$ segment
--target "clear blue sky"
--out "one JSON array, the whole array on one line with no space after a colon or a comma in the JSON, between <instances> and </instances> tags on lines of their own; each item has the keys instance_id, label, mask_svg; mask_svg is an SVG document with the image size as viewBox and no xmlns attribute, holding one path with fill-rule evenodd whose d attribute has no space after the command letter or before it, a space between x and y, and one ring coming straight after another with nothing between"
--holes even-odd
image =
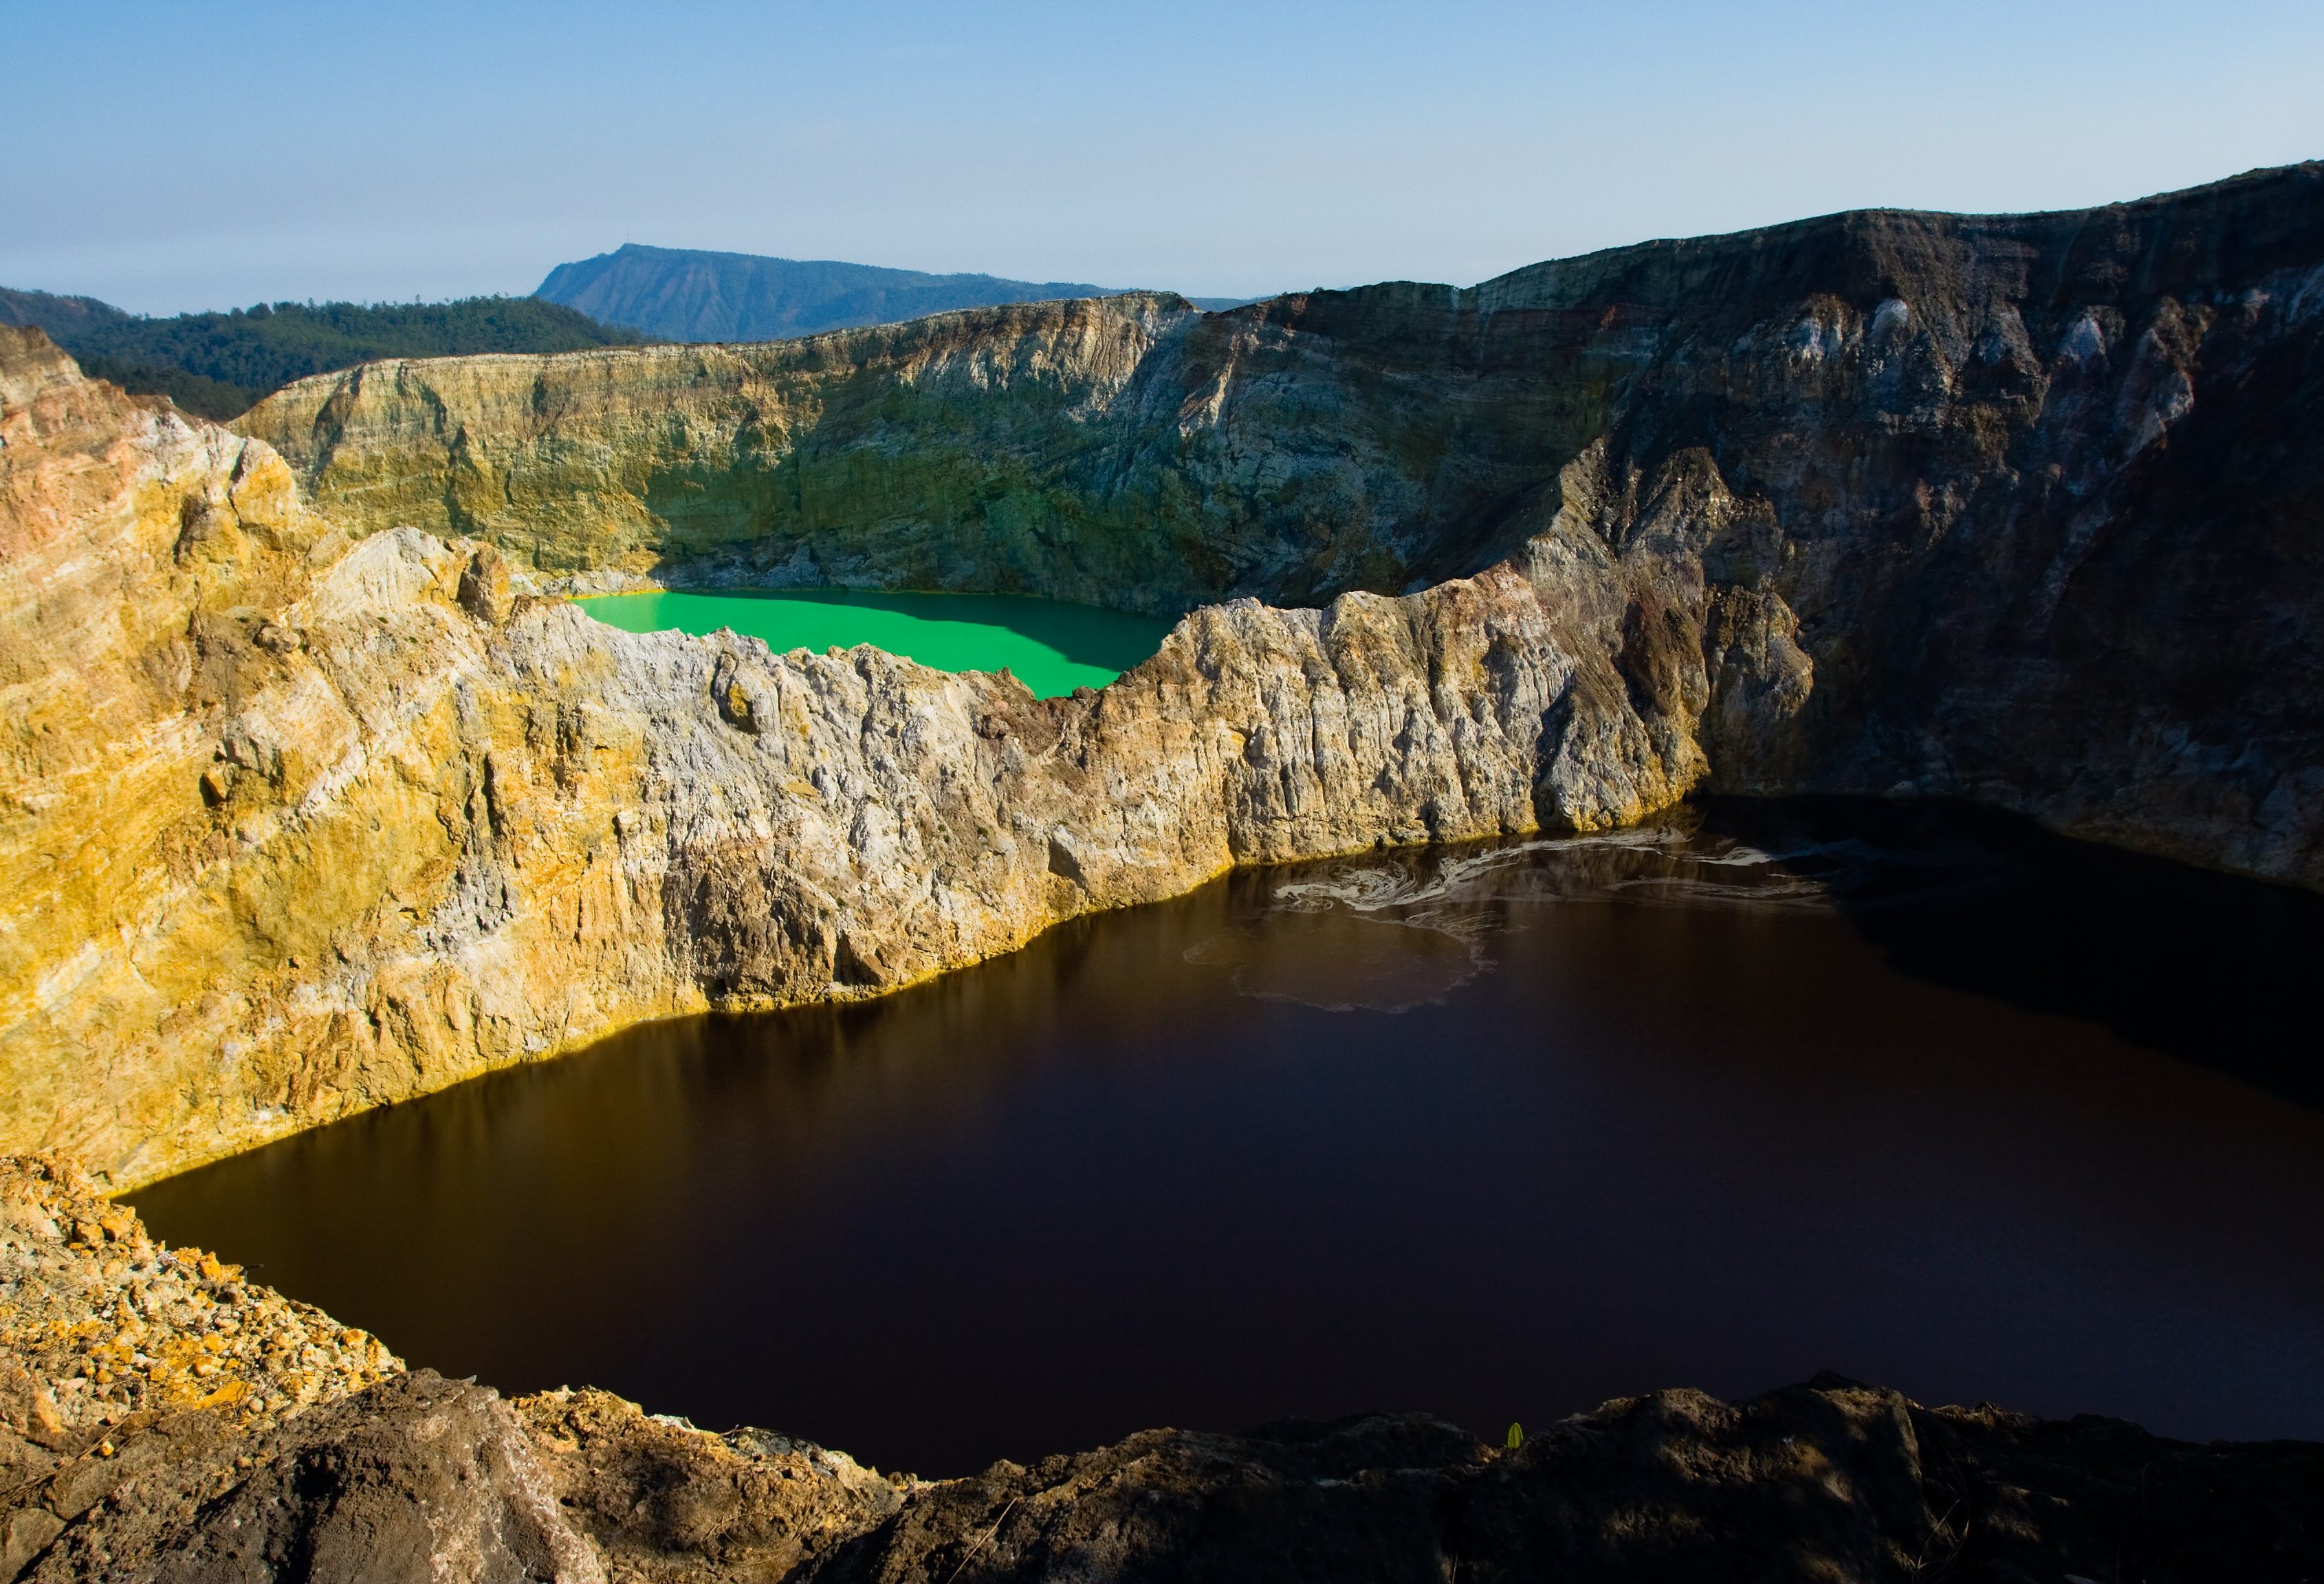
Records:
<instances>
[{"instance_id":1,"label":"clear blue sky","mask_svg":"<svg viewBox=\"0 0 2324 1584\"><path fill-rule=\"evenodd\" d=\"M891 4L207 5L0 0L8 69L0 104L0 284L90 293L148 312L323 296L403 299L530 290L551 265L632 241L1233 295L1401 277L1470 282L1536 260L1659 235L1719 232L1865 205L1990 210L2086 206L2324 154L2324 4L1840 3L1634 0L1620 5Z\"/></svg>"}]
</instances>

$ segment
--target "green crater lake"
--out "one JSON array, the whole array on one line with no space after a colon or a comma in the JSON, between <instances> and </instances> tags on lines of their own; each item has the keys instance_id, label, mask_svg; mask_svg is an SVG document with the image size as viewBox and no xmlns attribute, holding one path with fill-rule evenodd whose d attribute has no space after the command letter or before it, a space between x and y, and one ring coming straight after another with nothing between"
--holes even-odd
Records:
<instances>
[{"instance_id":1,"label":"green crater lake","mask_svg":"<svg viewBox=\"0 0 2324 1584\"><path fill-rule=\"evenodd\" d=\"M1101 687L1156 652L1173 623L1096 607L1019 595L814 589L702 593L668 591L596 596L576 602L592 616L625 631L646 632L674 630L704 636L724 628L763 640L774 650L845 649L866 643L929 667L950 671L1009 669L1041 697L1061 696L1080 686Z\"/></svg>"}]
</instances>

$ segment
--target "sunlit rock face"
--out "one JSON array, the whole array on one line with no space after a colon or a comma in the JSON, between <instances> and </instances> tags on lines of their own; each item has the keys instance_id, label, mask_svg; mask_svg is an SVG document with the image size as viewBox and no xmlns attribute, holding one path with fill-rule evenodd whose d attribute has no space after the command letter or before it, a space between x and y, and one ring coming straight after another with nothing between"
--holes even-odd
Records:
<instances>
[{"instance_id":1,"label":"sunlit rock face","mask_svg":"<svg viewBox=\"0 0 2324 1584\"><path fill-rule=\"evenodd\" d=\"M1628 821L1677 798L1700 769L1631 705L1592 620L1545 610L1532 584L1506 567L1402 600L1353 594L1322 612L1235 602L1188 616L1155 658L1106 691L1042 702L1008 677L938 673L878 652L775 655L751 640L620 633L566 603L517 593L499 550L404 527L354 538L308 505L273 450L90 383L33 333L7 345L11 554L6 612L9 926L0 1134L84 1160L117 1184L587 1039L639 1017L873 992L1008 949L1075 913L1176 894L1237 862L1407 841Z\"/></svg>"},{"instance_id":2,"label":"sunlit rock face","mask_svg":"<svg viewBox=\"0 0 2324 1584\"><path fill-rule=\"evenodd\" d=\"M1471 290L1397 284L1205 315L1162 296L1012 306L790 343L383 364L292 386L226 433L88 381L33 332L0 341L0 855L11 897L0 944L0 1147L61 1150L119 1184L669 1012L872 992L1007 949L1067 916L1177 892L1237 861L1638 818L1697 789L1958 795L2028 811L2063 829L2313 886L2324 882L2319 664L2324 166L2085 214L1987 219L1871 213L1539 265ZM1186 616L1156 658L1102 693L1043 702L1001 677L943 675L875 653L777 656L745 640L617 633L538 590L641 577L1021 590Z\"/></svg>"}]
</instances>

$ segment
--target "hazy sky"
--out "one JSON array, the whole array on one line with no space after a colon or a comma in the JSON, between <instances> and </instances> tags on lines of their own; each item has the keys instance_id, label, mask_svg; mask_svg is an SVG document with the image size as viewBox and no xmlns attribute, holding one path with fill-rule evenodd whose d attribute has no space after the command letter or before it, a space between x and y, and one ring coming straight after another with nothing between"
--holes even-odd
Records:
<instances>
[{"instance_id":1,"label":"hazy sky","mask_svg":"<svg viewBox=\"0 0 2324 1584\"><path fill-rule=\"evenodd\" d=\"M1723 231L1866 205L1995 210L2087 206L2324 154L2324 4L1748 4L1739 0L1626 0L1620 5L1080 5L681 4L201 5L0 0L7 65L0 116L0 284L89 293L147 312L333 296L368 299L529 291L553 264L636 242L1236 295L1401 277L1469 282L1540 259L1660 235Z\"/></svg>"}]
</instances>

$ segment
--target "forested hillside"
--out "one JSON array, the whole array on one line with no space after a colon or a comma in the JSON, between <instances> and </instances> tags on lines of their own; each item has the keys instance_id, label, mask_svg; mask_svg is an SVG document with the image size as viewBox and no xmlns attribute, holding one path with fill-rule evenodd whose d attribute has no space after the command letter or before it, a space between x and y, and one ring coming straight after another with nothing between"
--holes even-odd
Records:
<instances>
[{"instance_id":1,"label":"forested hillside","mask_svg":"<svg viewBox=\"0 0 2324 1584\"><path fill-rule=\"evenodd\" d=\"M134 391L166 393L185 411L220 420L235 418L269 393L295 380L383 358L469 355L498 352L546 353L646 341L638 331L601 324L577 310L534 298L483 297L434 304L281 303L161 318L134 315L95 299L0 288L0 323L39 326L91 373Z\"/></svg>"}]
</instances>

